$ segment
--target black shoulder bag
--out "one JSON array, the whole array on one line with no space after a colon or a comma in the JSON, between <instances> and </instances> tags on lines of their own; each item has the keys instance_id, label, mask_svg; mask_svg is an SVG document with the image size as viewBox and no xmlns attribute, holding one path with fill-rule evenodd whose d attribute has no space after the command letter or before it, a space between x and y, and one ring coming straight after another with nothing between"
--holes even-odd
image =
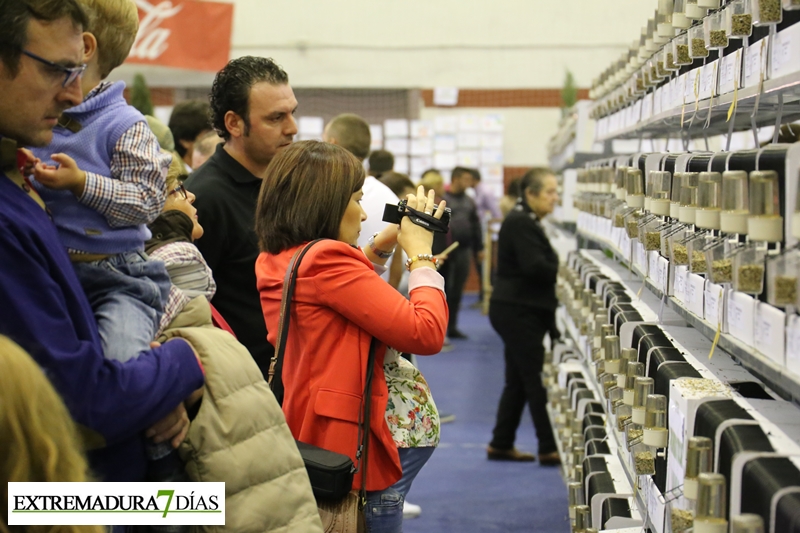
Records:
<instances>
[{"instance_id":1,"label":"black shoulder bag","mask_svg":"<svg viewBox=\"0 0 800 533\"><path fill-rule=\"evenodd\" d=\"M362 476L362 488L359 495L359 502L362 506L366 500L365 492L370 418L371 394L375 354L377 342L373 336L368 359L365 385L359 417L358 432L358 448L356 452L357 465L346 455L331 451L309 444L296 441L305 465L317 501L338 501L343 499L351 492L354 474L360 471ZM282 379L283 361L289 329L291 301L294 293L300 262L308 250L322 239L317 239L296 252L289 263L284 280L276 351L271 361L268 381L278 403L282 405L284 394Z\"/></svg>"}]
</instances>

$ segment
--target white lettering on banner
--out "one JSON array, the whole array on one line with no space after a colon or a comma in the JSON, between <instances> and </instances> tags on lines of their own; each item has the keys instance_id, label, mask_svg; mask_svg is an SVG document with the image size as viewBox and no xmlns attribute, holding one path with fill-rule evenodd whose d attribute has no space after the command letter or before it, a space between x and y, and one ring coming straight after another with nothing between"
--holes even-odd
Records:
<instances>
[{"instance_id":1,"label":"white lettering on banner","mask_svg":"<svg viewBox=\"0 0 800 533\"><path fill-rule=\"evenodd\" d=\"M146 13L139 23L139 30L129 56L137 58L151 60L159 58L168 48L168 40L171 34L170 30L157 27L161 22L176 15L183 8L182 4L174 7L172 2L167 0L154 5L147 0L135 0L137 7Z\"/></svg>"}]
</instances>

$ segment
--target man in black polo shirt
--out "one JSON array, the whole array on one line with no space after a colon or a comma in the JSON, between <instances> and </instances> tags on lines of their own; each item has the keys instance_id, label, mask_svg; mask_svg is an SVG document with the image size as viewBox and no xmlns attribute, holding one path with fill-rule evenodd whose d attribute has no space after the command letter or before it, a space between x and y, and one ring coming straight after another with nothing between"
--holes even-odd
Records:
<instances>
[{"instance_id":1,"label":"man in black polo shirt","mask_svg":"<svg viewBox=\"0 0 800 533\"><path fill-rule=\"evenodd\" d=\"M293 115L297 104L286 73L270 59L247 56L230 61L216 76L210 97L212 125L224 140L209 160L186 180L186 187L196 195L195 206L206 233L196 243L212 270L217 284L217 291L212 303L233 329L239 341L246 346L266 378L274 348L269 344L256 283L255 262L260 250L254 230L254 215L262 178L271 159L282 149L290 144L298 129Z\"/></svg>"}]
</instances>

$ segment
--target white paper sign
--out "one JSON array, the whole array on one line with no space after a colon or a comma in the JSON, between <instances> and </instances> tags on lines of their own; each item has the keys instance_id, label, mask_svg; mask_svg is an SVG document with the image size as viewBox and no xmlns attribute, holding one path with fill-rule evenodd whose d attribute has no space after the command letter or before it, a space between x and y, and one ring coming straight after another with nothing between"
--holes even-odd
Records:
<instances>
[{"instance_id":1,"label":"white paper sign","mask_svg":"<svg viewBox=\"0 0 800 533\"><path fill-rule=\"evenodd\" d=\"M411 140L410 147L410 155L415 156L433 156L433 142L431 138L415 138Z\"/></svg>"},{"instance_id":2,"label":"white paper sign","mask_svg":"<svg viewBox=\"0 0 800 533\"><path fill-rule=\"evenodd\" d=\"M482 148L486 148L503 149L503 135L494 133L483 133L481 137L480 143Z\"/></svg>"},{"instance_id":3,"label":"white paper sign","mask_svg":"<svg viewBox=\"0 0 800 533\"><path fill-rule=\"evenodd\" d=\"M666 294L668 291L668 284L669 278L668 274L669 270L669 263L667 259L663 257L659 257L658 262L658 279L657 283L662 292Z\"/></svg>"},{"instance_id":4,"label":"white paper sign","mask_svg":"<svg viewBox=\"0 0 800 533\"><path fill-rule=\"evenodd\" d=\"M719 63L719 60L718 60L706 65L702 68L702 72L700 84L699 95L699 99L706 99L716 94L716 89L717 71Z\"/></svg>"},{"instance_id":5,"label":"white paper sign","mask_svg":"<svg viewBox=\"0 0 800 533\"><path fill-rule=\"evenodd\" d=\"M734 53L724 57L721 59L719 91L720 94L726 94L734 91L739 81L737 76L740 72L741 64L741 48Z\"/></svg>"},{"instance_id":6,"label":"white paper sign","mask_svg":"<svg viewBox=\"0 0 800 533\"><path fill-rule=\"evenodd\" d=\"M748 346L754 346L754 331L755 309L756 301L748 295L734 291L729 291L727 301L725 318L728 325L728 330L730 334Z\"/></svg>"},{"instance_id":7,"label":"white paper sign","mask_svg":"<svg viewBox=\"0 0 800 533\"><path fill-rule=\"evenodd\" d=\"M485 148L481 150L481 164L485 165L490 164L503 164L503 154L502 150L494 149L487 149Z\"/></svg>"},{"instance_id":8,"label":"white paper sign","mask_svg":"<svg viewBox=\"0 0 800 533\"><path fill-rule=\"evenodd\" d=\"M700 72L699 68L687 72L686 76L684 90L685 90L684 95L685 93L686 102L694 102L696 98L695 95L695 90L698 89L699 91L699 87L696 87L696 81L698 76Z\"/></svg>"},{"instance_id":9,"label":"white paper sign","mask_svg":"<svg viewBox=\"0 0 800 533\"><path fill-rule=\"evenodd\" d=\"M420 174L434 166L432 157L413 157L410 161L410 169L412 174Z\"/></svg>"},{"instance_id":10,"label":"white paper sign","mask_svg":"<svg viewBox=\"0 0 800 533\"><path fill-rule=\"evenodd\" d=\"M705 319L715 326L719 325L721 326L723 321L724 297L724 290L722 286L708 282L705 291Z\"/></svg>"},{"instance_id":11,"label":"white paper sign","mask_svg":"<svg viewBox=\"0 0 800 533\"><path fill-rule=\"evenodd\" d=\"M432 121L424 120L411 120L411 138L431 138L434 134L434 124Z\"/></svg>"},{"instance_id":12,"label":"white paper sign","mask_svg":"<svg viewBox=\"0 0 800 533\"><path fill-rule=\"evenodd\" d=\"M405 155L399 156L395 154L394 171L399 173L408 174L410 169L409 158Z\"/></svg>"},{"instance_id":13,"label":"white paper sign","mask_svg":"<svg viewBox=\"0 0 800 533\"><path fill-rule=\"evenodd\" d=\"M371 150L375 150L382 149L383 145L383 126L374 124L369 126L370 130L371 138Z\"/></svg>"},{"instance_id":14,"label":"white paper sign","mask_svg":"<svg viewBox=\"0 0 800 533\"><path fill-rule=\"evenodd\" d=\"M437 152L434 157L434 167L441 171L448 170L452 170L457 164L456 153L439 153Z\"/></svg>"},{"instance_id":15,"label":"white paper sign","mask_svg":"<svg viewBox=\"0 0 800 533\"><path fill-rule=\"evenodd\" d=\"M636 257L635 263L640 269L645 274L648 265L647 262L646 253L644 249L644 245L637 240L633 240L635 249Z\"/></svg>"},{"instance_id":16,"label":"white paper sign","mask_svg":"<svg viewBox=\"0 0 800 533\"><path fill-rule=\"evenodd\" d=\"M647 513L656 533L663 533L664 531L666 505L663 500L652 476L647 476Z\"/></svg>"},{"instance_id":17,"label":"white paper sign","mask_svg":"<svg viewBox=\"0 0 800 533\"><path fill-rule=\"evenodd\" d=\"M482 183L493 184L499 184L501 187L501 191L503 190L504 172L502 165L483 165L480 169L482 177ZM501 192L500 196L502 196Z\"/></svg>"},{"instance_id":18,"label":"white paper sign","mask_svg":"<svg viewBox=\"0 0 800 533\"><path fill-rule=\"evenodd\" d=\"M689 273L686 282L686 299L685 303L689 311L700 317L704 317L704 296L705 278L696 274Z\"/></svg>"},{"instance_id":19,"label":"white paper sign","mask_svg":"<svg viewBox=\"0 0 800 533\"><path fill-rule=\"evenodd\" d=\"M660 254L656 251L647 251L648 257L648 277L652 280L657 284L658 268L658 261Z\"/></svg>"},{"instance_id":20,"label":"white paper sign","mask_svg":"<svg viewBox=\"0 0 800 533\"><path fill-rule=\"evenodd\" d=\"M434 126L436 134L454 134L458 132L459 122L459 115L441 115L434 118Z\"/></svg>"},{"instance_id":21,"label":"white paper sign","mask_svg":"<svg viewBox=\"0 0 800 533\"><path fill-rule=\"evenodd\" d=\"M384 135L386 138L399 137L408 137L409 133L409 121L405 119L389 119L384 122Z\"/></svg>"},{"instance_id":22,"label":"white paper sign","mask_svg":"<svg viewBox=\"0 0 800 533\"><path fill-rule=\"evenodd\" d=\"M434 139L434 150L437 152L454 152L457 148L456 136L452 135L437 135Z\"/></svg>"},{"instance_id":23,"label":"white paper sign","mask_svg":"<svg viewBox=\"0 0 800 533\"><path fill-rule=\"evenodd\" d=\"M623 230L621 233L620 242L620 252L623 258L627 262L631 262L631 241L627 234L627 232Z\"/></svg>"},{"instance_id":24,"label":"white paper sign","mask_svg":"<svg viewBox=\"0 0 800 533\"><path fill-rule=\"evenodd\" d=\"M459 116L459 130L463 132L475 132L480 131L481 125L481 117L475 114L464 114Z\"/></svg>"},{"instance_id":25,"label":"white paper sign","mask_svg":"<svg viewBox=\"0 0 800 533\"><path fill-rule=\"evenodd\" d=\"M387 138L384 143L385 149L390 152L396 157L399 156L405 156L409 154L409 140L406 138ZM402 172L400 171L395 168L396 172Z\"/></svg>"},{"instance_id":26,"label":"white paper sign","mask_svg":"<svg viewBox=\"0 0 800 533\"><path fill-rule=\"evenodd\" d=\"M653 93L649 93L644 97L642 105L641 116L641 121L647 120L651 118L653 114L653 104L654 98Z\"/></svg>"},{"instance_id":27,"label":"white paper sign","mask_svg":"<svg viewBox=\"0 0 800 533\"><path fill-rule=\"evenodd\" d=\"M464 150L459 150L456 154L456 161L458 166L471 167L476 167L480 165L480 154L478 151Z\"/></svg>"},{"instance_id":28,"label":"white paper sign","mask_svg":"<svg viewBox=\"0 0 800 533\"><path fill-rule=\"evenodd\" d=\"M504 116L500 113L489 113L481 117L481 122L480 120L481 131L489 133L501 133L504 129Z\"/></svg>"},{"instance_id":29,"label":"white paper sign","mask_svg":"<svg viewBox=\"0 0 800 533\"><path fill-rule=\"evenodd\" d=\"M457 137L457 143L459 149L476 149L480 147L480 135L476 133L459 133Z\"/></svg>"},{"instance_id":30,"label":"white paper sign","mask_svg":"<svg viewBox=\"0 0 800 533\"><path fill-rule=\"evenodd\" d=\"M762 53L765 53L767 43L769 38L765 38L748 47L744 61L745 61L744 88L758 85L761 79L763 73L762 64Z\"/></svg>"},{"instance_id":31,"label":"white paper sign","mask_svg":"<svg viewBox=\"0 0 800 533\"><path fill-rule=\"evenodd\" d=\"M667 85L660 87L656 90L654 94L653 115L657 115L661 113L663 109L663 96Z\"/></svg>"},{"instance_id":32,"label":"white paper sign","mask_svg":"<svg viewBox=\"0 0 800 533\"><path fill-rule=\"evenodd\" d=\"M435 87L433 93L433 104L437 106L453 106L457 105L458 101L459 89L455 87Z\"/></svg>"},{"instance_id":33,"label":"white paper sign","mask_svg":"<svg viewBox=\"0 0 800 533\"><path fill-rule=\"evenodd\" d=\"M786 316L784 312L766 303L759 303L757 308L756 321L755 348L763 355L767 357L782 367L785 366L785 324Z\"/></svg>"},{"instance_id":34,"label":"white paper sign","mask_svg":"<svg viewBox=\"0 0 800 533\"><path fill-rule=\"evenodd\" d=\"M800 376L800 316L794 315L790 317L787 332L786 366L789 371L799 376Z\"/></svg>"},{"instance_id":35,"label":"white paper sign","mask_svg":"<svg viewBox=\"0 0 800 533\"><path fill-rule=\"evenodd\" d=\"M675 298L679 301L685 304L686 298L686 278L688 273L688 269L686 265L676 266L675 272L673 289Z\"/></svg>"},{"instance_id":36,"label":"white paper sign","mask_svg":"<svg viewBox=\"0 0 800 533\"><path fill-rule=\"evenodd\" d=\"M770 78L774 78L797 70L797 67L791 68L790 64L792 57L792 35L785 30L777 34L772 46L772 61Z\"/></svg>"}]
</instances>

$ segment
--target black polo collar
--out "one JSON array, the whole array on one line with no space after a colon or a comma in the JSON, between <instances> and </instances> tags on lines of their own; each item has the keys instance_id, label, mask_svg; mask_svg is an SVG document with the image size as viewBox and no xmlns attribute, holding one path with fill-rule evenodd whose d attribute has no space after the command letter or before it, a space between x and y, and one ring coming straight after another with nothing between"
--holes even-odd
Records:
<instances>
[{"instance_id":1,"label":"black polo collar","mask_svg":"<svg viewBox=\"0 0 800 533\"><path fill-rule=\"evenodd\" d=\"M233 157L224 149L224 143L219 143L213 156L214 160L223 170L227 174L236 182L242 184L250 184L254 182L262 182L260 178L254 175Z\"/></svg>"}]
</instances>

